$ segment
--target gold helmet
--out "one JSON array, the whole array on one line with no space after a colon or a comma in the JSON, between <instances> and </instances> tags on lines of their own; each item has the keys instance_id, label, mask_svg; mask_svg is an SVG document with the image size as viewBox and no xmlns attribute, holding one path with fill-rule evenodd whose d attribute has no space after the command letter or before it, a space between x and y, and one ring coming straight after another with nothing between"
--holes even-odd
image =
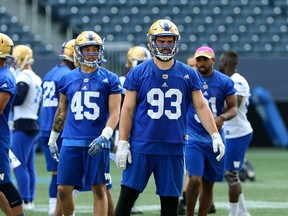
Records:
<instances>
[{"instance_id":1,"label":"gold helmet","mask_svg":"<svg viewBox=\"0 0 288 216\"><path fill-rule=\"evenodd\" d=\"M165 19L160 19L153 23L150 28L147 35L148 45L148 46L150 50L153 55L159 58L163 61L169 61L179 50L179 45L178 43L180 39L180 34L177 27L174 23L169 20ZM157 45L155 42L156 37L161 37L166 36L172 36L176 39L175 40L174 44L170 45ZM168 54L164 54L158 49L160 48L172 48L171 52Z\"/></svg>"},{"instance_id":2,"label":"gold helmet","mask_svg":"<svg viewBox=\"0 0 288 216\"><path fill-rule=\"evenodd\" d=\"M129 70L130 69L145 61L149 59L151 59L151 55L148 49L144 47L140 46L132 46L128 51L126 57L126 66Z\"/></svg>"},{"instance_id":3,"label":"gold helmet","mask_svg":"<svg viewBox=\"0 0 288 216\"><path fill-rule=\"evenodd\" d=\"M83 64L89 67L94 67L101 63L104 50L104 45L103 41L100 36L96 33L92 31L84 31L78 35L75 42L75 50L76 60L80 63L78 64ZM97 52L90 53L87 55L93 55L97 56L96 60L92 62L85 60L84 55L82 51L82 48L85 46L92 46L97 46L99 47L99 51Z\"/></svg>"},{"instance_id":4,"label":"gold helmet","mask_svg":"<svg viewBox=\"0 0 288 216\"><path fill-rule=\"evenodd\" d=\"M66 60L71 62L74 63L74 51L75 39L70 39L72 40L65 41L62 45L61 52L59 56L60 59Z\"/></svg>"},{"instance_id":5,"label":"gold helmet","mask_svg":"<svg viewBox=\"0 0 288 216\"><path fill-rule=\"evenodd\" d=\"M19 70L23 70L23 69L26 65L30 65L34 63L33 55L33 51L32 50L29 46L23 45L16 45L13 50L13 51L12 55L14 59L14 63L13 66L14 68Z\"/></svg>"},{"instance_id":6,"label":"gold helmet","mask_svg":"<svg viewBox=\"0 0 288 216\"><path fill-rule=\"evenodd\" d=\"M0 58L4 58L6 59L8 57L12 57L12 53L14 45L13 41L5 34L1 33L0 34Z\"/></svg>"}]
</instances>

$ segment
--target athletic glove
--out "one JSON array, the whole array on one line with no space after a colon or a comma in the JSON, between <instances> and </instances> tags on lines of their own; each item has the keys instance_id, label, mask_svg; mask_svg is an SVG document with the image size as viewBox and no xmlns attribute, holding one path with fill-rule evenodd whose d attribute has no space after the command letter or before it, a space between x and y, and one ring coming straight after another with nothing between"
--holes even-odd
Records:
<instances>
[{"instance_id":1,"label":"athletic glove","mask_svg":"<svg viewBox=\"0 0 288 216\"><path fill-rule=\"evenodd\" d=\"M106 145L108 141L105 137L100 135L100 136L93 140L89 146L88 154L91 156L94 156L100 153L102 149Z\"/></svg>"},{"instance_id":2,"label":"athletic glove","mask_svg":"<svg viewBox=\"0 0 288 216\"><path fill-rule=\"evenodd\" d=\"M119 170L120 169L124 170L126 169L127 161L131 164L132 163L132 159L130 149L130 144L127 142L129 141L121 140L118 143L118 145L116 153L116 164Z\"/></svg>"},{"instance_id":3,"label":"athletic glove","mask_svg":"<svg viewBox=\"0 0 288 216\"><path fill-rule=\"evenodd\" d=\"M50 153L53 159L57 162L59 161L59 157L58 148L56 143L50 143L48 144L49 146Z\"/></svg>"},{"instance_id":4,"label":"athletic glove","mask_svg":"<svg viewBox=\"0 0 288 216\"><path fill-rule=\"evenodd\" d=\"M109 127L105 127L102 132L100 136L93 140L88 147L89 147L88 153L90 156L94 156L100 153L103 147L105 147L107 145L108 141L111 137L113 134L113 129Z\"/></svg>"},{"instance_id":5,"label":"athletic glove","mask_svg":"<svg viewBox=\"0 0 288 216\"><path fill-rule=\"evenodd\" d=\"M56 142L57 139L60 133L52 130L50 134L49 140L48 143L49 148L50 152L51 155L53 159L57 162L59 161L59 153L58 148Z\"/></svg>"},{"instance_id":6,"label":"athletic glove","mask_svg":"<svg viewBox=\"0 0 288 216\"><path fill-rule=\"evenodd\" d=\"M225 153L225 147L221 138L220 134L219 133L215 133L210 137L212 137L212 141L213 151L215 154L219 150L220 153L219 154L216 158L219 162L221 160Z\"/></svg>"}]
</instances>

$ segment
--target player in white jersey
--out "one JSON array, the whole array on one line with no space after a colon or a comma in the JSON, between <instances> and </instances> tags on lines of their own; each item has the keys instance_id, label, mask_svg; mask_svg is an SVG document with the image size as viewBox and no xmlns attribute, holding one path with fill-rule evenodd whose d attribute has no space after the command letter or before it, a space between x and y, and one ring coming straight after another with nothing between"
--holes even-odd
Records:
<instances>
[{"instance_id":1,"label":"player in white jersey","mask_svg":"<svg viewBox=\"0 0 288 216\"><path fill-rule=\"evenodd\" d=\"M184 168L184 152L187 141L187 115L188 109L192 102L204 126L215 139L213 140L214 146L217 150L224 145L217 130L213 116L201 92L201 79L196 71L192 68L183 63L176 60L173 56L178 53L179 47L180 34L176 25L168 19L161 19L153 23L150 28L147 35L149 49L154 57L146 61L135 67L127 74L124 86L126 90L125 97L121 112L119 131L120 135L116 155L116 163L119 168L124 170L122 176L121 189L115 212L115 216L125 216L130 215L132 206L139 195L145 188L151 175L154 175L156 187L156 192L159 196L161 204L161 215L170 216L176 216L179 196L180 196L183 184ZM222 157L224 152L218 157Z\"/></svg>"},{"instance_id":2,"label":"player in white jersey","mask_svg":"<svg viewBox=\"0 0 288 216\"><path fill-rule=\"evenodd\" d=\"M16 90L16 83L15 78L6 62L8 58L12 58L12 52L14 45L13 41L6 35L0 32L0 123L1 127L0 132L0 207L4 214L8 216L18 215L19 216L24 216L24 212L22 203L22 199L18 191L12 182L11 169L10 165L9 154L10 142L11 134L8 122L9 117L12 107L15 96Z\"/></svg>"},{"instance_id":3,"label":"player in white jersey","mask_svg":"<svg viewBox=\"0 0 288 216\"><path fill-rule=\"evenodd\" d=\"M104 49L103 41L98 34L92 31L84 31L77 36L75 43L75 54L80 66L63 76L59 83L59 89L60 95L59 104L54 119L53 126L48 143L52 157L58 161L58 171L57 182L61 208L63 215L68 216L73 215L75 206L72 196L74 187L82 188L87 185L91 187L94 200L94 215L107 216L108 210L108 205L106 189L106 184L110 179L110 159L109 155L110 149L110 139L117 124L119 119L121 98L122 88L119 79L116 74L100 66ZM56 140L63 129L61 154L59 156Z\"/></svg>"},{"instance_id":4,"label":"player in white jersey","mask_svg":"<svg viewBox=\"0 0 288 216\"><path fill-rule=\"evenodd\" d=\"M226 159L225 168L226 170L225 177L227 181L229 189L229 216L250 216L250 215L245 205L244 196L242 192L241 182L239 178L239 172L242 168L244 163L246 151L252 139L253 134L253 130L249 121L247 118L248 104L249 106L250 89L249 85L245 78L237 72L238 58L237 53L230 51L226 51L220 56L219 66L219 70L227 75L231 77L234 82L234 86L237 90L236 94L238 102L238 108L237 115L230 120L224 122L224 126L226 142Z\"/></svg>"},{"instance_id":5,"label":"player in white jersey","mask_svg":"<svg viewBox=\"0 0 288 216\"><path fill-rule=\"evenodd\" d=\"M36 139L39 129L38 117L42 94L41 86L42 80L32 69L32 65L34 61L33 56L33 52L31 48L25 45L16 45L13 50L13 59L14 57L13 67L20 72L19 73L16 78L17 89L13 107L13 118L14 124L12 148L15 155L21 163L21 165L14 169L15 175L20 193L24 202L24 209L28 209L30 210L34 208L34 203L36 184L36 172L34 162L36 146Z\"/></svg>"}]
</instances>

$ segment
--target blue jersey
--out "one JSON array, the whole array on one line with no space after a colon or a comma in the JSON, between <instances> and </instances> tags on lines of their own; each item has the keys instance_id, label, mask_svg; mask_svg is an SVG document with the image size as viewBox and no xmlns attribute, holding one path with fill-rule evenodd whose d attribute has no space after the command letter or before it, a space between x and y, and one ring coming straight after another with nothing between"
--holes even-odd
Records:
<instances>
[{"instance_id":1,"label":"blue jersey","mask_svg":"<svg viewBox=\"0 0 288 216\"><path fill-rule=\"evenodd\" d=\"M5 108L3 112L0 116L0 126L1 124L0 137L10 138L10 131L8 123L9 118L9 114L11 111L15 95L16 91L16 83L14 75L13 75L8 66L3 66L5 67L0 68L0 92L7 92L11 95L10 99ZM10 145L9 141L7 144Z\"/></svg>"},{"instance_id":2,"label":"blue jersey","mask_svg":"<svg viewBox=\"0 0 288 216\"><path fill-rule=\"evenodd\" d=\"M161 70L157 67L152 59L144 62L132 69L127 76L124 84L124 88L131 91L137 91L137 105L134 114L133 126L130 135L130 141L138 141L143 143L147 142L154 143L158 142L165 143L179 143L183 145L187 143L187 117L188 109L192 102L192 91L199 90L201 89L201 79L198 73L192 68L176 60L173 66L167 70Z\"/></svg>"},{"instance_id":3,"label":"blue jersey","mask_svg":"<svg viewBox=\"0 0 288 216\"><path fill-rule=\"evenodd\" d=\"M207 77L203 77L203 81L202 92L211 110L214 117L218 116L224 112L224 105L226 97L235 93L237 91L234 87L234 83L231 78L220 72L216 70L214 70L211 76ZM193 106L190 106L189 110L188 119L188 127L189 135L196 132L198 134L205 135L209 135L209 139L211 143L211 137L201 123L199 119Z\"/></svg>"},{"instance_id":4,"label":"blue jersey","mask_svg":"<svg viewBox=\"0 0 288 216\"><path fill-rule=\"evenodd\" d=\"M117 75L102 67L98 66L97 70L89 74L83 73L79 67L75 69L61 79L59 86L59 91L67 97L68 103L67 117L62 135L63 138L76 139L93 139L99 136L106 125L109 114L108 100L110 94L122 94L122 88L119 79Z\"/></svg>"},{"instance_id":5,"label":"blue jersey","mask_svg":"<svg viewBox=\"0 0 288 216\"><path fill-rule=\"evenodd\" d=\"M54 116L58 106L59 96L59 82L64 75L71 72L71 70L68 66L63 64L59 64L50 70L45 76L42 82L42 96L43 102L42 100L41 115L41 123L40 127L42 136L49 136L53 125Z\"/></svg>"}]
</instances>

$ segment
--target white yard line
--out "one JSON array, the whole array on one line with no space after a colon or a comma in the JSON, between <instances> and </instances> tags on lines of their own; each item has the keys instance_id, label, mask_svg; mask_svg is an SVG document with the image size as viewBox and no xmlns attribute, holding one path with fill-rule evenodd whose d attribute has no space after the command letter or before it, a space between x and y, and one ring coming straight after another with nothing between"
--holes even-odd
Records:
<instances>
[{"instance_id":1,"label":"white yard line","mask_svg":"<svg viewBox=\"0 0 288 216\"><path fill-rule=\"evenodd\" d=\"M286 202L275 202L257 201L246 201L246 204L247 208L252 209L288 209L288 203ZM76 205L76 212L83 213L89 213L93 212L93 207L90 205ZM160 210L160 206L158 205L137 205L137 209L141 210L142 211L151 211ZM36 205L35 212L48 212L48 205ZM217 209L228 209L228 204L225 202L215 202L215 205Z\"/></svg>"}]
</instances>

